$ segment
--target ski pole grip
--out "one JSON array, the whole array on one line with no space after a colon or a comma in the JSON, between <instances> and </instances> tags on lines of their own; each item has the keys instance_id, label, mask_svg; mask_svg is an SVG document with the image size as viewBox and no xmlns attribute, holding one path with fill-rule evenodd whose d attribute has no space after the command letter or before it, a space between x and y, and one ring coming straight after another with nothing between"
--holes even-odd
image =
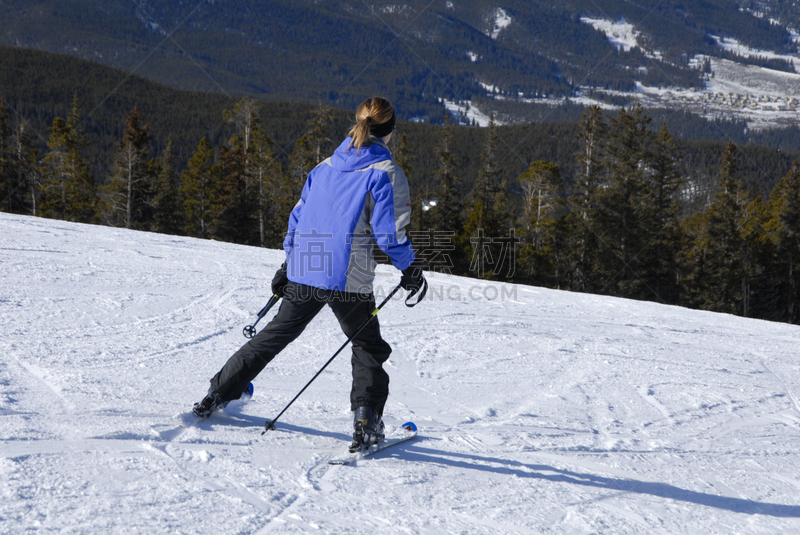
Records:
<instances>
[{"instance_id":1,"label":"ski pole grip","mask_svg":"<svg viewBox=\"0 0 800 535\"><path fill-rule=\"evenodd\" d=\"M428 285L427 280L423 278L423 283L419 290L412 290L405 299L405 303L407 307L413 307L420 303L419 302L423 300L426 294L428 289ZM419 294L416 300L413 303L409 300L416 295Z\"/></svg>"}]
</instances>

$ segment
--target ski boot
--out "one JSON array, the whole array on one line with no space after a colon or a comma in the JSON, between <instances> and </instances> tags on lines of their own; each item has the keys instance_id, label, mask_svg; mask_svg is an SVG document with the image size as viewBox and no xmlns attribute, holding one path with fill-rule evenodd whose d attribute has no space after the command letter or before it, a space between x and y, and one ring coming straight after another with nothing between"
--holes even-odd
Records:
<instances>
[{"instance_id":1,"label":"ski boot","mask_svg":"<svg viewBox=\"0 0 800 535\"><path fill-rule=\"evenodd\" d=\"M354 428L353 441L348 450L353 453L367 449L371 445L379 443L383 441L385 437L385 427L381 415L377 413L370 407L361 406L357 408L354 414Z\"/></svg>"},{"instance_id":2,"label":"ski boot","mask_svg":"<svg viewBox=\"0 0 800 535\"><path fill-rule=\"evenodd\" d=\"M192 412L197 418L206 418L214 412L223 408L227 405L227 402L222 401L221 397L217 391L210 391L201 402L194 404Z\"/></svg>"},{"instance_id":3,"label":"ski boot","mask_svg":"<svg viewBox=\"0 0 800 535\"><path fill-rule=\"evenodd\" d=\"M220 395L217 391L209 389L207 396L200 402L193 405L192 413L199 418L206 418L216 411L225 408L230 401L223 401ZM244 392L241 394L239 399L248 400L252 397L254 388L252 383L248 383L248 385Z\"/></svg>"}]
</instances>

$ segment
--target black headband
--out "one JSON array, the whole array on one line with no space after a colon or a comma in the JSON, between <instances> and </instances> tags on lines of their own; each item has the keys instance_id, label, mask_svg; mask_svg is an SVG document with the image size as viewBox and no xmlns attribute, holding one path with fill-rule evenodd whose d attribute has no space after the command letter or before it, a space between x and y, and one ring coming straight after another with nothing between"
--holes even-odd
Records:
<instances>
[{"instance_id":1,"label":"black headband","mask_svg":"<svg viewBox=\"0 0 800 535\"><path fill-rule=\"evenodd\" d=\"M388 135L394 131L396 124L396 119L394 111L391 117L388 121L380 124L371 124L369 130L371 135L375 137L382 138Z\"/></svg>"}]
</instances>

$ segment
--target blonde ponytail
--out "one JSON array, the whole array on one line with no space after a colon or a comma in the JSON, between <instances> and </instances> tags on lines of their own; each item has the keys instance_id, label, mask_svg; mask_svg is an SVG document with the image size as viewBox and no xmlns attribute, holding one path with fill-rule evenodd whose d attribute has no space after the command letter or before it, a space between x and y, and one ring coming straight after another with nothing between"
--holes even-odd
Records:
<instances>
[{"instance_id":1,"label":"blonde ponytail","mask_svg":"<svg viewBox=\"0 0 800 535\"><path fill-rule=\"evenodd\" d=\"M381 131L386 130L386 123L391 122L391 128L393 129L395 114L393 107L386 98L376 97L365 100L358 108L356 112L356 117L357 123L347 135L352 138L348 149L354 147L359 151L364 146L372 144L370 140L374 133L370 131L376 127Z\"/></svg>"}]
</instances>

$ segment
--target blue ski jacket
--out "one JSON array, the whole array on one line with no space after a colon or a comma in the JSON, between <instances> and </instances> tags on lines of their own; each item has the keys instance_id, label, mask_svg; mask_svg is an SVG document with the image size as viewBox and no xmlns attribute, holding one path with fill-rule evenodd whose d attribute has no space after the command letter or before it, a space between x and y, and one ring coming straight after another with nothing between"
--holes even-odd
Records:
<instances>
[{"instance_id":1,"label":"blue ski jacket","mask_svg":"<svg viewBox=\"0 0 800 535\"><path fill-rule=\"evenodd\" d=\"M404 231L411 218L411 205L407 179L400 167L393 161L389 150L381 140L372 137L372 144L357 150L349 147L351 139L347 138L336 150L333 156L322 162L309 173L299 201L290 215L288 232L284 241L288 277L290 281L323 289L361 293L371 293L376 263L373 254L373 241L386 254L397 269L404 270L415 260L415 252Z\"/></svg>"}]
</instances>

